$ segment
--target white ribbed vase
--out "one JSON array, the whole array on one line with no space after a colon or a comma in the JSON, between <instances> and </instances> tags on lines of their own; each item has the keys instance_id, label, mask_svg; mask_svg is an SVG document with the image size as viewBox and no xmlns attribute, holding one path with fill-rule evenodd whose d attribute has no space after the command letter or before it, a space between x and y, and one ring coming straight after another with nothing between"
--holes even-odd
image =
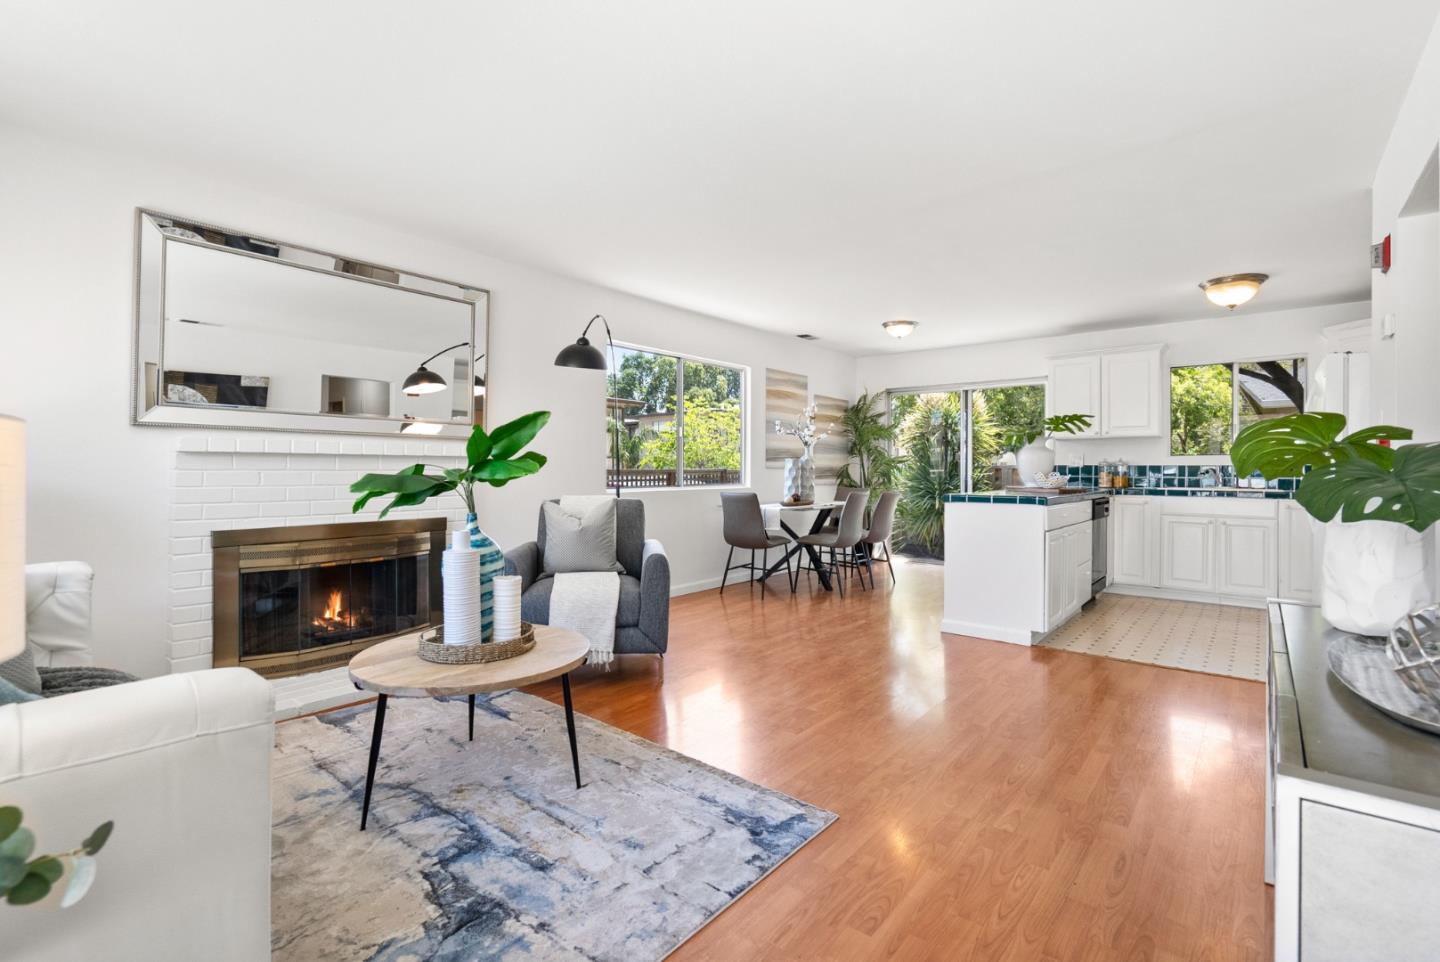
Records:
<instances>
[{"instance_id":1,"label":"white ribbed vase","mask_svg":"<svg viewBox=\"0 0 1440 962\"><path fill-rule=\"evenodd\" d=\"M1048 439L1042 436L1019 449L1016 453L1016 465L1022 485L1028 486L1036 484L1036 475L1048 476L1054 469L1056 458L1054 450L1048 444Z\"/></svg>"},{"instance_id":2,"label":"white ribbed vase","mask_svg":"<svg viewBox=\"0 0 1440 962\"><path fill-rule=\"evenodd\" d=\"M1434 601L1433 581L1426 562L1424 536L1403 525L1383 521L1341 522L1338 517L1325 525L1321 608L1325 620L1338 629L1362 635L1385 636L1401 617Z\"/></svg>"}]
</instances>

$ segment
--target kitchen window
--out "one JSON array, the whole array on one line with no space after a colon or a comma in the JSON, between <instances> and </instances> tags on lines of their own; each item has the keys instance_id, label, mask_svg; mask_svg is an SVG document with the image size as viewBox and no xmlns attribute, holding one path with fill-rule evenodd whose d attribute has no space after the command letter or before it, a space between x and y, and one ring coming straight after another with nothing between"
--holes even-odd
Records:
<instances>
[{"instance_id":1,"label":"kitchen window","mask_svg":"<svg viewBox=\"0 0 1440 962\"><path fill-rule=\"evenodd\" d=\"M744 460L744 368L671 354L615 345L615 367L608 372L606 456L609 488L658 488L742 484Z\"/></svg>"},{"instance_id":2,"label":"kitchen window","mask_svg":"<svg viewBox=\"0 0 1440 962\"><path fill-rule=\"evenodd\" d=\"M1170 455L1227 455L1239 431L1256 422L1305 411L1306 358L1302 357L1172 367L1170 373Z\"/></svg>"}]
</instances>

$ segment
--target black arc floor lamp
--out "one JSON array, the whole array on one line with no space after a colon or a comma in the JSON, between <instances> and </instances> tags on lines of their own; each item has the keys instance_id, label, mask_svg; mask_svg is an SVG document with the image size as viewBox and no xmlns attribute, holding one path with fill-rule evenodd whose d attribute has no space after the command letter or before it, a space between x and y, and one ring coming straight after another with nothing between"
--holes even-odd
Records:
<instances>
[{"instance_id":1,"label":"black arc floor lamp","mask_svg":"<svg viewBox=\"0 0 1440 962\"><path fill-rule=\"evenodd\" d=\"M588 331L598 319L604 327L611 360L610 369L615 370L618 380L618 371L614 364L614 343L607 319L597 313L589 321L575 343L566 346L555 356L555 366L562 367L603 371L607 369L605 355L588 340ZM620 465L620 432L623 428L617 409L615 429L612 433L612 456L617 476L614 485L616 498L620 497L621 488L618 476ZM607 389L607 405L610 403Z\"/></svg>"}]
</instances>

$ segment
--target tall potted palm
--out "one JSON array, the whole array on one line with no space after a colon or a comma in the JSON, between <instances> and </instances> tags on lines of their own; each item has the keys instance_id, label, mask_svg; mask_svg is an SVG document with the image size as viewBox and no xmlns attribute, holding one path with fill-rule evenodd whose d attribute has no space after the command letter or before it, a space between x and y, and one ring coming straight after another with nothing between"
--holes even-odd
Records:
<instances>
[{"instance_id":1,"label":"tall potted palm","mask_svg":"<svg viewBox=\"0 0 1440 962\"><path fill-rule=\"evenodd\" d=\"M849 460L837 477L838 484L872 491L872 501L876 499L881 491L894 486L903 460L890 453L889 447L895 436L896 428L888 423L883 407L884 395L864 392L844 410L838 426L847 435Z\"/></svg>"},{"instance_id":2,"label":"tall potted palm","mask_svg":"<svg viewBox=\"0 0 1440 962\"><path fill-rule=\"evenodd\" d=\"M1385 425L1371 427L1340 437L1347 424L1343 414L1308 412L1256 423L1241 431L1230 451L1237 473L1243 476L1258 471L1268 479L1301 477L1295 500L1314 518L1326 524L1323 549L1322 612L1328 622L1343 630L1364 635L1385 635L1402 616L1434 600L1434 582L1426 560L1423 535L1440 517L1440 444L1428 443L1391 448L1389 443L1413 438L1410 429Z\"/></svg>"}]
</instances>

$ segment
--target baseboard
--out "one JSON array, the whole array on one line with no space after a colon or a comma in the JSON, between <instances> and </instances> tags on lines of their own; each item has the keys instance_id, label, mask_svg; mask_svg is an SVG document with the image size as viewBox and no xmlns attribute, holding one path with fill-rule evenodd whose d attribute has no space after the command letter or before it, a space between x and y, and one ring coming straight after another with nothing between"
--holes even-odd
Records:
<instances>
[{"instance_id":1,"label":"baseboard","mask_svg":"<svg viewBox=\"0 0 1440 962\"><path fill-rule=\"evenodd\" d=\"M974 623L952 619L941 619L940 628L943 633L956 634L1026 646L1031 646L1034 642L1031 631Z\"/></svg>"},{"instance_id":2,"label":"baseboard","mask_svg":"<svg viewBox=\"0 0 1440 962\"><path fill-rule=\"evenodd\" d=\"M1111 584L1106 587L1105 592L1110 593L1168 600L1184 601L1229 606L1253 608L1266 608L1267 599L1205 593L1136 585Z\"/></svg>"}]
</instances>

